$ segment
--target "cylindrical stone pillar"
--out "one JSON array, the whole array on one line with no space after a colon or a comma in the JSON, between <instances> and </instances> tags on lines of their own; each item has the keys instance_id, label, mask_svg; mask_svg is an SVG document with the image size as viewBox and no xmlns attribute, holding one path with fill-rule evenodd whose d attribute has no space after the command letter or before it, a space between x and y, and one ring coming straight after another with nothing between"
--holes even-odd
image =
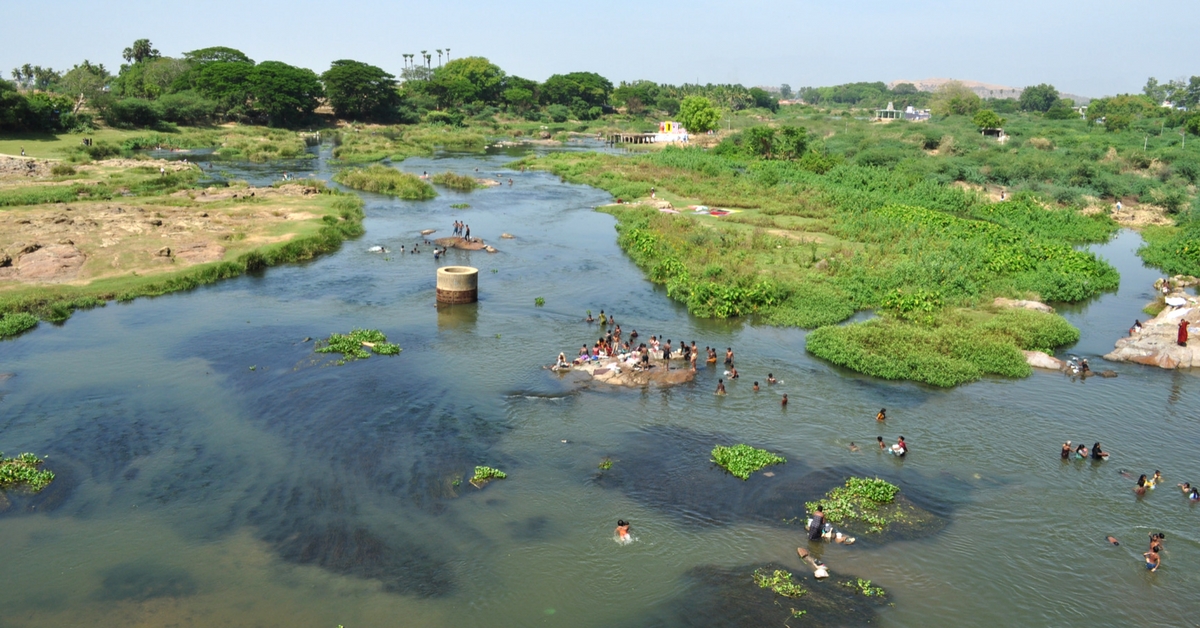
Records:
<instances>
[{"instance_id":1,"label":"cylindrical stone pillar","mask_svg":"<svg viewBox=\"0 0 1200 628\"><path fill-rule=\"evenodd\" d=\"M477 301L478 276L478 269L464 266L448 266L437 268L437 302L445 304L457 304L472 303Z\"/></svg>"}]
</instances>

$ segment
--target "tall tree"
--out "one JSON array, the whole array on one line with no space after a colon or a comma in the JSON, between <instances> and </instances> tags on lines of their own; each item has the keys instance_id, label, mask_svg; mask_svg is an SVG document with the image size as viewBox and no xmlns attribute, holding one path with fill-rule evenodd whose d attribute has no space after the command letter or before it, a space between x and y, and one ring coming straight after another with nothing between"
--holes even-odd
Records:
<instances>
[{"instance_id":1,"label":"tall tree","mask_svg":"<svg viewBox=\"0 0 1200 628\"><path fill-rule=\"evenodd\" d=\"M441 106L455 106L478 101L493 104L499 104L503 88L504 71L484 57L466 57L449 62L433 71L429 86L429 93L436 97Z\"/></svg>"},{"instance_id":2,"label":"tall tree","mask_svg":"<svg viewBox=\"0 0 1200 628\"><path fill-rule=\"evenodd\" d=\"M321 75L327 98L336 115L342 118L355 120L391 121L395 117L401 99L396 89L395 77L378 67L353 60L339 60L333 62L330 69Z\"/></svg>"},{"instance_id":3,"label":"tall tree","mask_svg":"<svg viewBox=\"0 0 1200 628\"><path fill-rule=\"evenodd\" d=\"M690 96L683 99L679 112L679 122L691 133L700 134L716 129L720 121L721 113L708 98L700 96Z\"/></svg>"},{"instance_id":4,"label":"tall tree","mask_svg":"<svg viewBox=\"0 0 1200 628\"><path fill-rule=\"evenodd\" d=\"M123 58L128 62L133 63L139 63L145 60L160 56L159 51L153 47L149 39L139 39L134 42L132 46L125 48L122 54Z\"/></svg>"},{"instance_id":5,"label":"tall tree","mask_svg":"<svg viewBox=\"0 0 1200 628\"><path fill-rule=\"evenodd\" d=\"M1051 85L1047 84L1041 84L1034 86L1026 87L1023 91L1018 101L1022 110L1036 112L1047 112L1059 99L1059 93L1057 89Z\"/></svg>"},{"instance_id":6,"label":"tall tree","mask_svg":"<svg viewBox=\"0 0 1200 628\"><path fill-rule=\"evenodd\" d=\"M184 53L183 58L188 61L198 64L213 62L237 62L253 64L255 62L242 52L232 48L221 46L216 46L191 51Z\"/></svg>"},{"instance_id":7,"label":"tall tree","mask_svg":"<svg viewBox=\"0 0 1200 628\"><path fill-rule=\"evenodd\" d=\"M976 93L959 81L950 81L939 86L935 91L930 100L930 108L934 114L943 116L956 115L970 116L980 109L982 101Z\"/></svg>"},{"instance_id":8,"label":"tall tree","mask_svg":"<svg viewBox=\"0 0 1200 628\"><path fill-rule=\"evenodd\" d=\"M250 89L255 109L267 117L268 123L272 126L292 126L304 123L314 111L323 92L318 76L311 70L297 67L275 61L266 61L255 66L249 77Z\"/></svg>"}]
</instances>

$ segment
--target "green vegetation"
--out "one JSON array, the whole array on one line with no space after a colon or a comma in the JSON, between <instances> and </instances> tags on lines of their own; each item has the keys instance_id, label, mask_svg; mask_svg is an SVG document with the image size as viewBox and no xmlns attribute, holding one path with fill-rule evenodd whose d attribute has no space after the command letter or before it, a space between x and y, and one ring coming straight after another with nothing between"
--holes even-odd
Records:
<instances>
[{"instance_id":1,"label":"green vegetation","mask_svg":"<svg viewBox=\"0 0 1200 628\"><path fill-rule=\"evenodd\" d=\"M540 307L544 306L546 300L542 297L536 297L534 301L535 302L535 306Z\"/></svg>"},{"instance_id":2,"label":"green vegetation","mask_svg":"<svg viewBox=\"0 0 1200 628\"><path fill-rule=\"evenodd\" d=\"M12 337L20 334L36 326L39 322L36 316L23 312L0 314L0 339Z\"/></svg>"},{"instance_id":3,"label":"green vegetation","mask_svg":"<svg viewBox=\"0 0 1200 628\"><path fill-rule=\"evenodd\" d=\"M1147 264L1160 268L1170 274L1179 274L1200 276L1200 210L1194 210L1181 219L1177 227L1147 227L1142 234L1146 242L1138 252Z\"/></svg>"},{"instance_id":4,"label":"green vegetation","mask_svg":"<svg viewBox=\"0 0 1200 628\"><path fill-rule=\"evenodd\" d=\"M434 174L431 178L432 183L456 190L467 191L486 187L473 177L458 174L451 172Z\"/></svg>"},{"instance_id":5,"label":"green vegetation","mask_svg":"<svg viewBox=\"0 0 1200 628\"><path fill-rule=\"evenodd\" d=\"M472 207L466 203L455 203L450 205L451 208L456 209L466 209Z\"/></svg>"},{"instance_id":6,"label":"green vegetation","mask_svg":"<svg viewBox=\"0 0 1200 628\"><path fill-rule=\"evenodd\" d=\"M690 133L701 134L716 129L720 121L721 113L708 98L701 96L687 96L681 103L679 113L680 122Z\"/></svg>"},{"instance_id":7,"label":"green vegetation","mask_svg":"<svg viewBox=\"0 0 1200 628\"><path fill-rule=\"evenodd\" d=\"M506 479L508 474L497 469L485 466L476 466L472 477L470 483L477 485L496 479Z\"/></svg>"},{"instance_id":8,"label":"green vegetation","mask_svg":"<svg viewBox=\"0 0 1200 628\"><path fill-rule=\"evenodd\" d=\"M369 358L370 354L364 347L371 349L374 353L382 355L397 355L401 350L396 344L388 343L385 335L377 330L355 329L347 334L332 334L324 343L318 342L314 350L319 353L340 353L344 357L336 362L339 366L349 361Z\"/></svg>"},{"instance_id":9,"label":"green vegetation","mask_svg":"<svg viewBox=\"0 0 1200 628\"><path fill-rule=\"evenodd\" d=\"M725 469L731 474L743 480L748 480L751 474L767 466L786 463L785 458L762 449L758 449L745 444L739 444L732 446L715 446L711 453L713 462Z\"/></svg>"},{"instance_id":10,"label":"green vegetation","mask_svg":"<svg viewBox=\"0 0 1200 628\"><path fill-rule=\"evenodd\" d=\"M54 481L55 475L52 471L39 469L45 461L30 453L23 453L14 458L5 458L0 452L0 490L9 490L20 487L26 487L30 492L37 493Z\"/></svg>"},{"instance_id":11,"label":"green vegetation","mask_svg":"<svg viewBox=\"0 0 1200 628\"><path fill-rule=\"evenodd\" d=\"M841 582L842 586L855 589L859 593L865 596L872 597L882 597L887 594L881 587L873 586L871 580L865 580L861 578L857 578L854 582L849 581Z\"/></svg>"},{"instance_id":12,"label":"green vegetation","mask_svg":"<svg viewBox=\"0 0 1200 628\"><path fill-rule=\"evenodd\" d=\"M352 188L369 192L387 194L407 200L425 200L435 198L436 192L430 185L415 175L402 172L391 167L375 164L368 167L342 170L334 175L333 180Z\"/></svg>"},{"instance_id":13,"label":"green vegetation","mask_svg":"<svg viewBox=\"0 0 1200 628\"><path fill-rule=\"evenodd\" d=\"M758 568L753 575L754 582L761 588L771 590L777 594L786 597L795 598L803 596L807 591L799 584L794 581L791 573L784 570L776 570L769 572Z\"/></svg>"},{"instance_id":14,"label":"green vegetation","mask_svg":"<svg viewBox=\"0 0 1200 628\"><path fill-rule=\"evenodd\" d=\"M599 470L609 470L613 465L613 460L609 457L604 457L601 461L598 466Z\"/></svg>"},{"instance_id":15,"label":"green vegetation","mask_svg":"<svg viewBox=\"0 0 1200 628\"><path fill-rule=\"evenodd\" d=\"M816 356L838 365L878 378L912 380L943 387L949 387L976 380L985 375L1025 377L1032 372L1021 350L1051 352L1054 347L1071 344L1079 340L1079 331L1058 315L1020 309L1010 309L997 312L961 310L944 311L916 321L887 317L852 325L822 327L810 333L807 340L807 350Z\"/></svg>"},{"instance_id":16,"label":"green vegetation","mask_svg":"<svg viewBox=\"0 0 1200 628\"><path fill-rule=\"evenodd\" d=\"M827 521L836 525L857 521L863 522L871 526L873 531L881 531L890 521L876 512L881 505L891 504L899 491L898 487L882 479L851 477L846 482L844 486L835 488L827 493L824 499L816 502L808 502L804 505L809 512L814 511L821 504Z\"/></svg>"},{"instance_id":17,"label":"green vegetation","mask_svg":"<svg viewBox=\"0 0 1200 628\"><path fill-rule=\"evenodd\" d=\"M480 130L437 124L430 124L414 127L397 126L373 128L366 132L358 130L335 133L333 156L338 160L349 163L365 163L388 159L400 161L408 157L429 155L438 149L475 152L481 152L487 144L486 137Z\"/></svg>"}]
</instances>

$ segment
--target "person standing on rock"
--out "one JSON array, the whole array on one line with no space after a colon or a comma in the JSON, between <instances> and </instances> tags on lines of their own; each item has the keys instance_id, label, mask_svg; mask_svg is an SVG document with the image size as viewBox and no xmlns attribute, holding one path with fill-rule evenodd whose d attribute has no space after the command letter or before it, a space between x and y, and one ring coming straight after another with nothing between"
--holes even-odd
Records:
<instances>
[{"instance_id":1,"label":"person standing on rock","mask_svg":"<svg viewBox=\"0 0 1200 628\"><path fill-rule=\"evenodd\" d=\"M1180 321L1177 337L1177 344L1182 347L1186 347L1188 339L1188 322L1186 319Z\"/></svg>"}]
</instances>

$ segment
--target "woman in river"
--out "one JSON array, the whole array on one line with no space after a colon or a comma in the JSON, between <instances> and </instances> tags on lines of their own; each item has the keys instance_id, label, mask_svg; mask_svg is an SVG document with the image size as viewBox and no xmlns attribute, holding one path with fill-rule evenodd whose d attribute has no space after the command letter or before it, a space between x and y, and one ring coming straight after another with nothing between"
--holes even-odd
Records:
<instances>
[{"instance_id":1,"label":"woman in river","mask_svg":"<svg viewBox=\"0 0 1200 628\"><path fill-rule=\"evenodd\" d=\"M1145 494L1147 489L1147 476L1144 474L1142 474L1137 481L1137 483L1134 489L1135 493L1140 496Z\"/></svg>"},{"instance_id":2,"label":"woman in river","mask_svg":"<svg viewBox=\"0 0 1200 628\"><path fill-rule=\"evenodd\" d=\"M1187 346L1189 332L1188 327L1188 321L1185 319L1180 321L1180 322L1177 334L1177 342L1178 346L1185 347Z\"/></svg>"},{"instance_id":3,"label":"woman in river","mask_svg":"<svg viewBox=\"0 0 1200 628\"><path fill-rule=\"evenodd\" d=\"M1061 455L1062 460L1069 460L1071 453L1071 441L1066 441L1062 446Z\"/></svg>"},{"instance_id":4,"label":"woman in river","mask_svg":"<svg viewBox=\"0 0 1200 628\"><path fill-rule=\"evenodd\" d=\"M825 522L825 515L823 511L823 505L819 504L812 515L808 528L808 537L810 541L817 541L821 539L823 533Z\"/></svg>"},{"instance_id":5,"label":"woman in river","mask_svg":"<svg viewBox=\"0 0 1200 628\"><path fill-rule=\"evenodd\" d=\"M630 543L632 540L629 530L630 525L628 522L619 519L614 534L615 537L618 542L624 544Z\"/></svg>"},{"instance_id":6,"label":"woman in river","mask_svg":"<svg viewBox=\"0 0 1200 628\"><path fill-rule=\"evenodd\" d=\"M1101 461L1107 459L1109 455L1108 453L1101 450L1101 446L1099 442L1095 442L1093 446L1091 456L1093 460Z\"/></svg>"},{"instance_id":7,"label":"woman in river","mask_svg":"<svg viewBox=\"0 0 1200 628\"><path fill-rule=\"evenodd\" d=\"M887 417L886 416L886 408L882 408L877 414L876 419L878 421L885 421Z\"/></svg>"},{"instance_id":8,"label":"woman in river","mask_svg":"<svg viewBox=\"0 0 1200 628\"><path fill-rule=\"evenodd\" d=\"M1077 448L1075 452L1078 459L1087 459L1089 454L1088 449L1081 443Z\"/></svg>"}]
</instances>

